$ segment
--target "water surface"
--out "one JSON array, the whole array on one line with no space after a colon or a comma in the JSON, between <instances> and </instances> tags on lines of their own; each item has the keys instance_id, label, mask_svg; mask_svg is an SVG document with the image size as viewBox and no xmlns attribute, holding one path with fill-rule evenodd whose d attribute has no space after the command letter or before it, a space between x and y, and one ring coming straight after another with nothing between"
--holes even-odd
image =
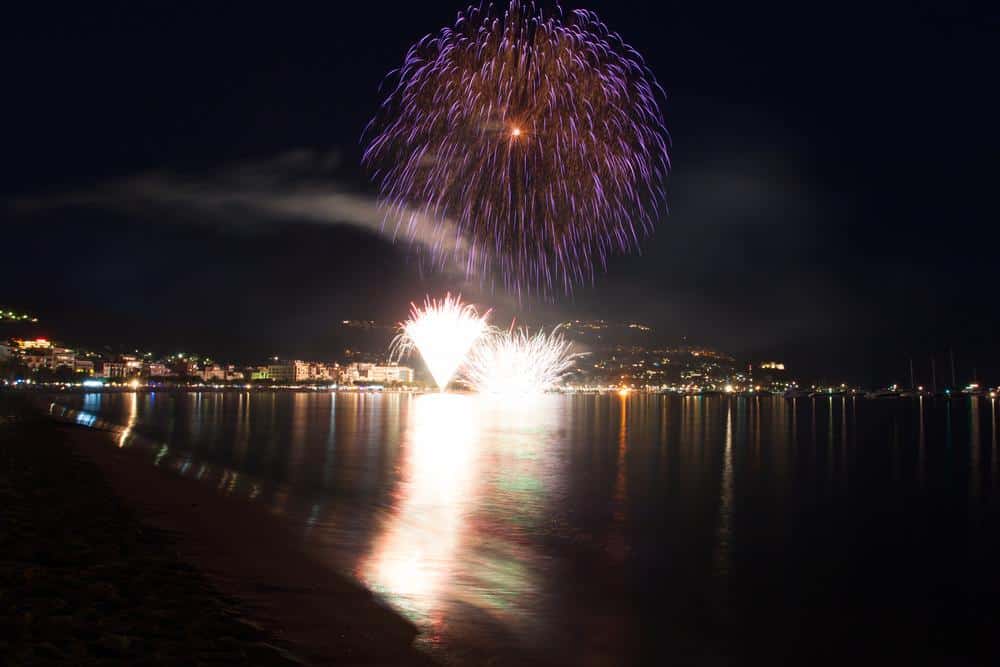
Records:
<instances>
[{"instance_id":1,"label":"water surface","mask_svg":"<svg viewBox=\"0 0 1000 667\"><path fill-rule=\"evenodd\" d=\"M1000 589L998 406L990 399L868 401L836 397L789 401L770 397L550 396L518 404L500 404L471 395L234 392L59 395L56 403L84 411L77 421L118 425L115 444L143 449L152 463L215 485L223 492L263 504L289 521L312 554L365 583L421 628L420 645L446 661L462 664L737 664L764 659L824 660L847 654L930 655L976 659L997 655L991 637L1000 624L995 602Z\"/></svg>"}]
</instances>

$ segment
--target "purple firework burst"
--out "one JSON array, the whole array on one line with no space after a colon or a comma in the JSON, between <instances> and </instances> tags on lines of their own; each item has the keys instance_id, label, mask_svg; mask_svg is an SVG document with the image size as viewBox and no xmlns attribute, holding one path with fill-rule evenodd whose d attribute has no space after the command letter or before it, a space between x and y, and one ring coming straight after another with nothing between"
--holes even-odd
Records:
<instances>
[{"instance_id":1,"label":"purple firework burst","mask_svg":"<svg viewBox=\"0 0 1000 667\"><path fill-rule=\"evenodd\" d=\"M458 261L468 274L499 274L505 286L516 291L571 290L574 284L592 279L597 262L603 267L610 253L635 250L665 206L664 183L669 166L668 139L659 103L663 93L641 56L589 11L542 13L533 3L513 0L504 12L491 4L470 7L459 15L455 24L412 45L378 116L370 123L371 139L363 155L397 229L414 234L419 225L433 225L433 257L442 264L450 258Z\"/></svg>"}]
</instances>

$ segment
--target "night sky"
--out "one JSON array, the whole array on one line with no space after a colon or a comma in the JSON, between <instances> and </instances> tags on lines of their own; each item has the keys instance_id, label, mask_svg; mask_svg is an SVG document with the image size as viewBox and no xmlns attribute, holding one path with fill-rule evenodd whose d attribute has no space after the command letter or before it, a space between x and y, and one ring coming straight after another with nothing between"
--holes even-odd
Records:
<instances>
[{"instance_id":1,"label":"night sky","mask_svg":"<svg viewBox=\"0 0 1000 667\"><path fill-rule=\"evenodd\" d=\"M694 3L601 2L581 0L563 6L592 8L643 55L668 94L664 115L674 143L668 187L670 210L639 255L616 258L592 286L580 287L572 296L523 302L479 288L479 281L424 271L405 247L377 234L373 189L359 165L360 134L379 103L378 86L412 41L451 22L462 3L324 3L325 10L272 3L270 9L119 5L112 9L5 16L3 40L3 260L0 264L0 304L29 310L42 318L45 332L78 343L110 342L202 351L247 362L261 355L336 355L336 322L349 318L399 320L408 302L447 288L530 321L596 317L637 320L653 324L666 342L687 340L720 347L744 359L779 358L801 377L874 383L905 380L910 355L927 382L930 354L938 354L939 376L953 347L962 381L976 364L987 380L1000 381L995 220L1000 107L997 89L999 19L986 2Z\"/></svg>"}]
</instances>

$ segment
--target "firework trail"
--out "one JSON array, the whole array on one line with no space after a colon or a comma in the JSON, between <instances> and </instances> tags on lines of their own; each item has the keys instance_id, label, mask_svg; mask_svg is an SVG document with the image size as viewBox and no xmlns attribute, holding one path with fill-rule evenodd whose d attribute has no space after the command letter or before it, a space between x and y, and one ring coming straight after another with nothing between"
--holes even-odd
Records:
<instances>
[{"instance_id":1,"label":"firework trail","mask_svg":"<svg viewBox=\"0 0 1000 667\"><path fill-rule=\"evenodd\" d=\"M547 334L542 330L532 335L525 329L512 329L505 331L494 331L483 337L470 353L461 372L461 380L479 393L497 395L508 397L540 394L555 387L573 366L575 359L582 355L572 352L572 343L566 340L557 329Z\"/></svg>"},{"instance_id":2,"label":"firework trail","mask_svg":"<svg viewBox=\"0 0 1000 667\"><path fill-rule=\"evenodd\" d=\"M503 284L516 292L566 290L593 277L596 264L604 267L610 254L635 250L665 206L664 183L669 166L668 140L659 103L663 92L639 54L589 11L543 13L528 1L513 0L505 11L491 4L470 7L459 15L455 24L412 45L380 112L365 131L370 140L363 156L398 232L427 235L426 225L439 225L440 246L432 254L440 267L450 258L460 263L468 275L498 273ZM447 234L455 235L461 243L443 243Z\"/></svg>"},{"instance_id":3,"label":"firework trail","mask_svg":"<svg viewBox=\"0 0 1000 667\"><path fill-rule=\"evenodd\" d=\"M398 359L416 349L420 354L439 388L444 390L465 358L470 348L488 328L486 322L490 311L481 316L474 306L462 303L460 296L454 297L449 294L442 300L426 298L423 307L411 304L410 318L400 325L400 329L391 346L391 356Z\"/></svg>"}]
</instances>

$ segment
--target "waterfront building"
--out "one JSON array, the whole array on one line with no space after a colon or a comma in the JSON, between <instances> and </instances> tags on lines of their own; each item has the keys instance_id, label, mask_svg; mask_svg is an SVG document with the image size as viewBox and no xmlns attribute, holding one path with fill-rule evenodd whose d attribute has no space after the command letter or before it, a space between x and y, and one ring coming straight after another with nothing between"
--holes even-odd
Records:
<instances>
[{"instance_id":1,"label":"waterfront building","mask_svg":"<svg viewBox=\"0 0 1000 667\"><path fill-rule=\"evenodd\" d=\"M216 364L202 369L200 375L204 381L224 381L228 379L227 369L224 368Z\"/></svg>"},{"instance_id":2,"label":"waterfront building","mask_svg":"<svg viewBox=\"0 0 1000 667\"><path fill-rule=\"evenodd\" d=\"M395 365L394 366L382 367L386 375L386 381L389 382L410 383L414 383L414 372L412 368Z\"/></svg>"},{"instance_id":3,"label":"waterfront building","mask_svg":"<svg viewBox=\"0 0 1000 667\"><path fill-rule=\"evenodd\" d=\"M272 380L278 383L285 383L292 382L297 383L330 382L338 381L340 372L339 365L320 362L299 360L290 360L286 362L271 364L265 367L257 367L251 371L251 380Z\"/></svg>"},{"instance_id":4,"label":"waterfront building","mask_svg":"<svg viewBox=\"0 0 1000 667\"><path fill-rule=\"evenodd\" d=\"M143 363L139 357L128 355L123 355L121 358L121 362L125 364L125 373L127 377L132 377L141 375Z\"/></svg>"},{"instance_id":5,"label":"waterfront building","mask_svg":"<svg viewBox=\"0 0 1000 667\"><path fill-rule=\"evenodd\" d=\"M243 381L245 376L242 370L238 370L234 365L228 365L224 366L217 364L212 364L202 369L198 374L205 382L216 381Z\"/></svg>"},{"instance_id":6,"label":"waterfront building","mask_svg":"<svg viewBox=\"0 0 1000 667\"><path fill-rule=\"evenodd\" d=\"M295 382L325 382L336 381L339 376L339 365L295 360L292 363L294 370L293 378Z\"/></svg>"},{"instance_id":7,"label":"waterfront building","mask_svg":"<svg viewBox=\"0 0 1000 667\"><path fill-rule=\"evenodd\" d=\"M765 390L773 392L782 392L787 389L788 381L785 364L777 361L766 361L758 364L756 369L751 368L751 376L756 386L763 387Z\"/></svg>"},{"instance_id":8,"label":"waterfront building","mask_svg":"<svg viewBox=\"0 0 1000 667\"><path fill-rule=\"evenodd\" d=\"M104 361L100 370L96 375L111 379L124 379L126 377L126 366L124 362L118 361Z\"/></svg>"},{"instance_id":9,"label":"waterfront building","mask_svg":"<svg viewBox=\"0 0 1000 667\"><path fill-rule=\"evenodd\" d=\"M168 367L168 366L162 363L149 363L146 369L146 375L149 377L168 377L172 375L172 371Z\"/></svg>"},{"instance_id":10,"label":"waterfront building","mask_svg":"<svg viewBox=\"0 0 1000 667\"><path fill-rule=\"evenodd\" d=\"M45 368L50 368L50 356L48 350L30 349L22 352L21 357L22 362L30 371L34 371Z\"/></svg>"},{"instance_id":11,"label":"waterfront building","mask_svg":"<svg viewBox=\"0 0 1000 667\"><path fill-rule=\"evenodd\" d=\"M79 359L76 359L73 367L75 372L82 375L89 376L94 375L94 364L91 360Z\"/></svg>"},{"instance_id":12,"label":"waterfront building","mask_svg":"<svg viewBox=\"0 0 1000 667\"><path fill-rule=\"evenodd\" d=\"M412 368L395 364L387 365L380 365L369 363L352 363L345 367L342 376L343 384L360 383L377 383L381 384L410 383L414 382L414 373Z\"/></svg>"},{"instance_id":13,"label":"waterfront building","mask_svg":"<svg viewBox=\"0 0 1000 667\"><path fill-rule=\"evenodd\" d=\"M291 362L293 369L292 379L296 382L306 382L311 380L314 373L314 365L309 362L299 360L295 360Z\"/></svg>"},{"instance_id":14,"label":"waterfront building","mask_svg":"<svg viewBox=\"0 0 1000 667\"><path fill-rule=\"evenodd\" d=\"M76 358L75 351L70 349L52 346L50 349L51 355L50 368L55 369L61 367L75 368Z\"/></svg>"},{"instance_id":15,"label":"waterfront building","mask_svg":"<svg viewBox=\"0 0 1000 667\"><path fill-rule=\"evenodd\" d=\"M40 369L54 370L60 367L74 368L76 360L75 352L69 349L50 345L46 346L32 346L21 349L21 359L25 366L33 371Z\"/></svg>"},{"instance_id":16,"label":"waterfront building","mask_svg":"<svg viewBox=\"0 0 1000 667\"><path fill-rule=\"evenodd\" d=\"M293 382L295 375L295 366L291 363L276 363L267 365L267 378L279 383Z\"/></svg>"},{"instance_id":17,"label":"waterfront building","mask_svg":"<svg viewBox=\"0 0 1000 667\"><path fill-rule=\"evenodd\" d=\"M125 379L139 376L142 371L142 363L135 357L123 356L116 360L105 360L101 365L100 370L95 372L95 376L113 379Z\"/></svg>"}]
</instances>

